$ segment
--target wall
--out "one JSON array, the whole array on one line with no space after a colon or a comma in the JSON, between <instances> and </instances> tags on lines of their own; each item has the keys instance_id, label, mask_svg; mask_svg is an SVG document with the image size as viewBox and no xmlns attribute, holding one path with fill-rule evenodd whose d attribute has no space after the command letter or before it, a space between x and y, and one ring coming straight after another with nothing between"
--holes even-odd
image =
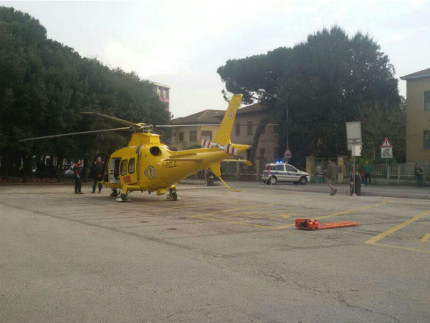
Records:
<instances>
[{"instance_id":1,"label":"wall","mask_svg":"<svg viewBox=\"0 0 430 323\"><path fill-rule=\"evenodd\" d=\"M239 114L236 117L235 123L232 130L231 141L238 144L247 144L252 145L255 133L259 123L267 114L263 111L249 113ZM263 132L259 139L258 145L256 148L256 157L265 160L266 162L270 162L274 161L277 153L278 136L274 125L266 125L264 134ZM248 122L252 122L252 133L248 136L247 130L247 126ZM236 125L240 123L240 134L238 137L236 134ZM264 155L260 155L260 148L264 148ZM247 157L246 153L242 157L246 158Z\"/></svg>"},{"instance_id":2,"label":"wall","mask_svg":"<svg viewBox=\"0 0 430 323\"><path fill-rule=\"evenodd\" d=\"M260 136L258 144L256 148L256 159L252 160L257 177L262 174L262 172L266 163L273 162L278 157L277 154L278 137L274 124L265 125L265 131ZM267 111L257 111L241 114L237 114L234 126L232 130L231 141L238 144L247 144L252 145L256 130L261 120L266 117ZM251 134L248 134L248 122L252 122L252 130ZM236 135L236 125L240 124L240 136ZM248 151L239 156L248 159L249 150ZM264 154L260 153L261 148L264 148Z\"/></svg>"},{"instance_id":3,"label":"wall","mask_svg":"<svg viewBox=\"0 0 430 323\"><path fill-rule=\"evenodd\" d=\"M407 81L406 127L406 158L407 162L414 162L418 161L421 162L430 160L430 149L424 149L424 130L430 130L430 112L424 110L424 91L430 91L430 78L426 78L424 79L412 79Z\"/></svg>"},{"instance_id":4,"label":"wall","mask_svg":"<svg viewBox=\"0 0 430 323\"><path fill-rule=\"evenodd\" d=\"M254 136L259 122L267 115L267 111L261 111L244 113L238 113L232 129L231 138L231 143L242 144L247 144L252 145ZM274 161L278 158L277 153L278 138L277 131L274 125L270 124L265 126L265 132L261 134L256 150L256 160L253 161L257 175L261 174L265 164ZM202 131L212 131L212 139L214 139L218 131L219 125L212 125L208 126L192 126L172 128L171 146L177 149L185 149L193 145L200 144ZM197 130L197 141L190 142L189 137L189 133L194 130ZM247 129L247 123L252 122L252 133L248 136ZM240 123L240 135L236 136L236 124ZM184 132L184 140L179 143L179 133ZM239 157L247 159L249 152L245 152ZM260 155L260 148L264 148L264 154Z\"/></svg>"},{"instance_id":5,"label":"wall","mask_svg":"<svg viewBox=\"0 0 430 323\"><path fill-rule=\"evenodd\" d=\"M208 125L204 126L193 126L179 127L173 128L171 140L171 146L179 150L186 149L190 147L190 146L199 145L201 142L202 131L212 131L212 140L216 136L219 126L220 125ZM190 131L197 131L197 137L196 141L190 141ZM184 133L184 140L179 142L179 135L180 131Z\"/></svg>"}]
</instances>

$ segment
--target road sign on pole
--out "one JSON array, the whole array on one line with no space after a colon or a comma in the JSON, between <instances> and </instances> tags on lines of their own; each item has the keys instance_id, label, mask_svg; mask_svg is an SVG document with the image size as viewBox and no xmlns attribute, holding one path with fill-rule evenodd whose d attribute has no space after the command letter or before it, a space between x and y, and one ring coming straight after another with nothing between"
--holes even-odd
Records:
<instances>
[{"instance_id":1,"label":"road sign on pole","mask_svg":"<svg viewBox=\"0 0 430 323\"><path fill-rule=\"evenodd\" d=\"M353 186L351 191L351 195L354 196L356 195L356 187L355 189L356 183L356 159L355 161L356 156L361 156L361 148L362 144L361 131L361 124L360 120L355 122L346 122L347 144L348 150L350 150L353 157L354 163L353 173L351 175L352 182Z\"/></svg>"},{"instance_id":2,"label":"road sign on pole","mask_svg":"<svg viewBox=\"0 0 430 323\"><path fill-rule=\"evenodd\" d=\"M290 150L289 149L288 147L284 153L284 158L289 159L292 157L292 154Z\"/></svg>"},{"instance_id":3,"label":"road sign on pole","mask_svg":"<svg viewBox=\"0 0 430 323\"><path fill-rule=\"evenodd\" d=\"M385 148L381 147L381 158L393 158L393 156L392 147L389 147Z\"/></svg>"},{"instance_id":4,"label":"road sign on pole","mask_svg":"<svg viewBox=\"0 0 430 323\"><path fill-rule=\"evenodd\" d=\"M381 148L387 148L391 147L392 149L392 145L388 138L386 137L383 142L381 146Z\"/></svg>"},{"instance_id":5,"label":"road sign on pole","mask_svg":"<svg viewBox=\"0 0 430 323\"><path fill-rule=\"evenodd\" d=\"M387 158L385 159L392 158L393 158L392 145L388 138L385 138L382 144L381 145L381 158Z\"/></svg>"},{"instance_id":6,"label":"road sign on pole","mask_svg":"<svg viewBox=\"0 0 430 323\"><path fill-rule=\"evenodd\" d=\"M347 143L348 150L352 150L353 149L353 145L361 145L362 143L361 130L361 122L357 121L355 122L346 122Z\"/></svg>"},{"instance_id":7,"label":"road sign on pole","mask_svg":"<svg viewBox=\"0 0 430 323\"><path fill-rule=\"evenodd\" d=\"M357 157L361 156L361 152L362 148L361 144L356 145L355 143L354 145L352 145L351 155L354 157Z\"/></svg>"}]
</instances>

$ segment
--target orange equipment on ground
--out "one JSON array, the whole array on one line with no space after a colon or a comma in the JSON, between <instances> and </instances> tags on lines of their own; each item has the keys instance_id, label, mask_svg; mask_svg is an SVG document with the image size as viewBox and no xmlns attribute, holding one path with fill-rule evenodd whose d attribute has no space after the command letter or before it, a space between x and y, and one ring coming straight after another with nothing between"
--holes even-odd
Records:
<instances>
[{"instance_id":1,"label":"orange equipment on ground","mask_svg":"<svg viewBox=\"0 0 430 323\"><path fill-rule=\"evenodd\" d=\"M299 218L295 220L295 224L296 228L304 230L311 230L326 229L344 227L355 226L360 224L357 222L345 221L341 222L329 223L319 223L318 220L314 219Z\"/></svg>"}]
</instances>

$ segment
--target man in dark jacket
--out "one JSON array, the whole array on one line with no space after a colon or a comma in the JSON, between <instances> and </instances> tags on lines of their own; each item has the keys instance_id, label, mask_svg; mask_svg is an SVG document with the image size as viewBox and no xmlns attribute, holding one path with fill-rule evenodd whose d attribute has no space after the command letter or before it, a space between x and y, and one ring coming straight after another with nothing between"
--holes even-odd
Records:
<instances>
[{"instance_id":1,"label":"man in dark jacket","mask_svg":"<svg viewBox=\"0 0 430 323\"><path fill-rule=\"evenodd\" d=\"M423 170L419 164L417 162L415 165L415 175L417 178L417 185L418 187L422 187L423 185Z\"/></svg>"},{"instance_id":2,"label":"man in dark jacket","mask_svg":"<svg viewBox=\"0 0 430 323\"><path fill-rule=\"evenodd\" d=\"M94 180L92 189L92 193L94 194L98 183L98 192L100 195L102 188L102 184L101 182L103 179L104 164L100 156L99 156L94 163L91 170L91 174Z\"/></svg>"},{"instance_id":3,"label":"man in dark jacket","mask_svg":"<svg viewBox=\"0 0 430 323\"><path fill-rule=\"evenodd\" d=\"M84 194L81 192L81 188L80 167L81 162L80 160L76 160L74 165L73 167L73 171L75 183L75 194Z\"/></svg>"},{"instance_id":4,"label":"man in dark jacket","mask_svg":"<svg viewBox=\"0 0 430 323\"><path fill-rule=\"evenodd\" d=\"M335 182L337 178L338 173L338 169L337 165L332 161L334 160L329 159L329 162L327 172L328 185L330 189L331 190L330 195L335 195L337 191L333 185Z\"/></svg>"}]
</instances>

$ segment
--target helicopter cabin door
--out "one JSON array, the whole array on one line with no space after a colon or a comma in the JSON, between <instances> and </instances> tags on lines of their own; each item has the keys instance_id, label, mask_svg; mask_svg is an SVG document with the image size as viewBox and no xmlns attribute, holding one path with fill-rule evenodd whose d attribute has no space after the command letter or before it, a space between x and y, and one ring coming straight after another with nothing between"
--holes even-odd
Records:
<instances>
[{"instance_id":1,"label":"helicopter cabin door","mask_svg":"<svg viewBox=\"0 0 430 323\"><path fill-rule=\"evenodd\" d=\"M128 155L130 156L126 156L122 157L120 164L120 176L121 184L124 185L129 185L136 184L138 180L138 171L137 155Z\"/></svg>"},{"instance_id":2,"label":"helicopter cabin door","mask_svg":"<svg viewBox=\"0 0 430 323\"><path fill-rule=\"evenodd\" d=\"M120 163L121 159L119 158L112 158L109 163L108 168L108 180L110 184L120 184L119 171Z\"/></svg>"}]
</instances>

